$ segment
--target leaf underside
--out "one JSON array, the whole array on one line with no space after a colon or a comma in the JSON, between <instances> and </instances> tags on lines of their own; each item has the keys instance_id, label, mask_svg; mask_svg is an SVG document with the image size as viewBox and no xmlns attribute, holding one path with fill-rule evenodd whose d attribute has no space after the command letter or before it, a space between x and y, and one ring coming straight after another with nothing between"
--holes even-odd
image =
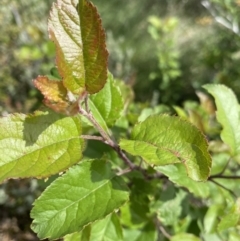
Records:
<instances>
[{"instance_id":1,"label":"leaf underside","mask_svg":"<svg viewBox=\"0 0 240 241\"><path fill-rule=\"evenodd\" d=\"M147 163L158 166L176 163L183 163L185 166L189 177L197 181L206 181L210 173L211 163L211 158L207 148L207 141L201 132L194 126L190 123L177 117L162 115L154 115L147 118L145 121L141 122L134 126L131 135L131 140L121 140L120 143L121 148L126 151L135 156L141 156Z\"/></svg>"}]
</instances>

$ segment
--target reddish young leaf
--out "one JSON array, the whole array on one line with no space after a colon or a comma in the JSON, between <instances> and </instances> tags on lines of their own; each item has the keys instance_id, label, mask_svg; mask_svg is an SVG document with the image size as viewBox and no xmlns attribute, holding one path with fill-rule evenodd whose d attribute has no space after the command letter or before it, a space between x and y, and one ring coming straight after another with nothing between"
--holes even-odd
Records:
<instances>
[{"instance_id":1,"label":"reddish young leaf","mask_svg":"<svg viewBox=\"0 0 240 241\"><path fill-rule=\"evenodd\" d=\"M37 89L43 94L44 98L43 103L50 108L57 112L65 114L72 115L76 114L78 111L78 105L77 101L73 98L74 99L70 99L69 94L67 90L63 85L62 81L50 80L49 81L48 77L43 76L39 76L34 80L34 84Z\"/></svg>"},{"instance_id":2,"label":"reddish young leaf","mask_svg":"<svg viewBox=\"0 0 240 241\"><path fill-rule=\"evenodd\" d=\"M78 6L78 0L58 0L56 4L53 5L50 16L49 23L49 33L50 37L54 42L56 46L56 50L57 54L56 61L57 66L65 87L74 94L80 95L85 89L91 94L98 92L103 88L107 78L107 63L108 53L106 49L105 39L105 35L99 15L95 6L86 0L81 0Z\"/></svg>"}]
</instances>

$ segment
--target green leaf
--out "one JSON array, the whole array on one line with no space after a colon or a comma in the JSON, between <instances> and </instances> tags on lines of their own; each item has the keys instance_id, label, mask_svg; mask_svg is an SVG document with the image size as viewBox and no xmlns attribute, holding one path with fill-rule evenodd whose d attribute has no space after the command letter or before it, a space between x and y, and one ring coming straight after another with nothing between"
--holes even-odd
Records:
<instances>
[{"instance_id":1,"label":"green leaf","mask_svg":"<svg viewBox=\"0 0 240 241\"><path fill-rule=\"evenodd\" d=\"M128 189L122 179L114 174L109 163L102 160L92 160L90 161L85 161L73 167L65 174L52 183L35 202L31 214L31 216L34 220L32 224L32 228L38 235L39 239L47 238L54 239L59 238L67 234L79 231L85 226L95 221L103 218L117 209L125 203L128 199Z\"/></svg>"},{"instance_id":2,"label":"green leaf","mask_svg":"<svg viewBox=\"0 0 240 241\"><path fill-rule=\"evenodd\" d=\"M201 132L194 126L190 123L177 117L162 115L154 115L149 117L144 121L137 124L133 127L130 140L122 139L120 143L121 148L126 151L135 156L140 156L148 163L157 166L183 162L187 170L189 177L197 181L206 181L210 173L211 163L211 158L207 148L207 141Z\"/></svg>"},{"instance_id":3,"label":"green leaf","mask_svg":"<svg viewBox=\"0 0 240 241\"><path fill-rule=\"evenodd\" d=\"M172 199L161 203L161 205L158 209L157 212L160 222L165 225L172 225L172 226L178 222L179 222L179 218L182 212L182 206L181 204L183 200L186 196L186 193L180 190L176 195L176 197Z\"/></svg>"},{"instance_id":4,"label":"green leaf","mask_svg":"<svg viewBox=\"0 0 240 241\"><path fill-rule=\"evenodd\" d=\"M219 224L218 225L218 230L221 231L234 227L235 227L239 224L240 218L240 199L238 199L236 203L236 204L233 205L230 210L228 210L227 214L224 216L222 218Z\"/></svg>"},{"instance_id":5,"label":"green leaf","mask_svg":"<svg viewBox=\"0 0 240 241\"><path fill-rule=\"evenodd\" d=\"M0 182L8 178L15 178L36 177L40 178L47 177L60 172L79 161L82 157L83 141L80 137L81 133L81 121L79 117L65 117L58 114L38 111L31 115L17 114L10 115L0 119L0 129L5 131L0 132Z\"/></svg>"},{"instance_id":6,"label":"green leaf","mask_svg":"<svg viewBox=\"0 0 240 241\"><path fill-rule=\"evenodd\" d=\"M154 108L144 108L141 112L141 113L138 118L138 121L141 122L143 121L148 117L155 114L161 114L165 113L170 112L168 107L164 105L156 105L158 106L154 106Z\"/></svg>"},{"instance_id":7,"label":"green leaf","mask_svg":"<svg viewBox=\"0 0 240 241\"><path fill-rule=\"evenodd\" d=\"M208 183L201 183L193 181L193 180L186 175L186 171L182 164L173 164L175 165L159 166L155 167L155 169L159 171L165 175L174 183L178 185L186 188L197 197L206 198L209 196L209 187Z\"/></svg>"},{"instance_id":8,"label":"green leaf","mask_svg":"<svg viewBox=\"0 0 240 241\"><path fill-rule=\"evenodd\" d=\"M56 4L53 4L48 24L50 37L54 42L56 46L56 62L59 73L63 80L64 86L73 93L79 95L86 89L91 94L95 93L102 89L107 79L107 61L108 55L105 42L105 35L100 17L95 6L87 0L58 0Z\"/></svg>"},{"instance_id":9,"label":"green leaf","mask_svg":"<svg viewBox=\"0 0 240 241\"><path fill-rule=\"evenodd\" d=\"M121 113L123 109L123 102L120 90L115 84L114 81L113 77L109 72L107 82L104 87L101 91L95 94L90 96L89 101L89 106L95 118L102 127L106 130L108 129L108 126L112 126L115 122L121 115Z\"/></svg>"},{"instance_id":10,"label":"green leaf","mask_svg":"<svg viewBox=\"0 0 240 241\"><path fill-rule=\"evenodd\" d=\"M76 232L76 233L69 234L64 237L64 241L82 241L82 233L80 233ZM87 239L86 241L88 241Z\"/></svg>"},{"instance_id":11,"label":"green leaf","mask_svg":"<svg viewBox=\"0 0 240 241\"><path fill-rule=\"evenodd\" d=\"M154 223L151 221L147 223L143 228L139 230L135 229L124 229L124 241L130 241L128 240L135 241L156 241L157 239L157 230Z\"/></svg>"},{"instance_id":12,"label":"green leaf","mask_svg":"<svg viewBox=\"0 0 240 241\"><path fill-rule=\"evenodd\" d=\"M214 96L217 108L216 116L219 123L222 125L223 129L221 133L221 139L222 139L224 143L228 144L231 149L231 153L233 156L240 153L240 119L239 104L237 99L235 95L232 90L227 87L223 85L219 85L209 84L208 85L204 85L204 87L208 92Z\"/></svg>"},{"instance_id":13,"label":"green leaf","mask_svg":"<svg viewBox=\"0 0 240 241\"><path fill-rule=\"evenodd\" d=\"M171 236L173 237L169 240L172 241L201 241L201 239L192 234L184 233L180 233L182 234L178 234L174 236Z\"/></svg>"},{"instance_id":14,"label":"green leaf","mask_svg":"<svg viewBox=\"0 0 240 241\"><path fill-rule=\"evenodd\" d=\"M86 237L85 240L88 241L121 241L123 240L123 236L121 224L120 224L118 216L114 213L112 215L108 215L107 217L102 220L100 220L84 228L82 232L80 232L68 235L64 237L64 241L84 241L84 237ZM83 235L86 234L88 235Z\"/></svg>"},{"instance_id":15,"label":"green leaf","mask_svg":"<svg viewBox=\"0 0 240 241\"><path fill-rule=\"evenodd\" d=\"M206 214L205 213L204 222L204 227L205 233L212 233L216 232L218 221L219 223L219 217L222 216L224 209L224 205L216 204L210 206Z\"/></svg>"}]
</instances>

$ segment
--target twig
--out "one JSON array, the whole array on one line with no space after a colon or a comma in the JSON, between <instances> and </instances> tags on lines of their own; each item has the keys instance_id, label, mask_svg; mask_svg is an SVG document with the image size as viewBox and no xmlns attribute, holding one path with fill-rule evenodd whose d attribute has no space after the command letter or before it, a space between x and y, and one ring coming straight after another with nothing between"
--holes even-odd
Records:
<instances>
[{"instance_id":1,"label":"twig","mask_svg":"<svg viewBox=\"0 0 240 241\"><path fill-rule=\"evenodd\" d=\"M112 147L117 153L120 158L129 166L131 170L138 169L140 169L133 163L132 163L126 155L119 146L120 145L116 144L113 146Z\"/></svg>"},{"instance_id":2,"label":"twig","mask_svg":"<svg viewBox=\"0 0 240 241\"><path fill-rule=\"evenodd\" d=\"M227 162L223 169L219 174L219 175L223 174L226 170L231 160L231 157L230 157Z\"/></svg>"},{"instance_id":3,"label":"twig","mask_svg":"<svg viewBox=\"0 0 240 241\"><path fill-rule=\"evenodd\" d=\"M130 172L133 170L131 168L127 168L123 170L121 170L117 173L115 174L119 176L120 176Z\"/></svg>"},{"instance_id":4,"label":"twig","mask_svg":"<svg viewBox=\"0 0 240 241\"><path fill-rule=\"evenodd\" d=\"M103 137L99 136L85 135L81 135L80 137L84 139L91 140L97 140L105 143L105 139L104 141Z\"/></svg>"},{"instance_id":5,"label":"twig","mask_svg":"<svg viewBox=\"0 0 240 241\"><path fill-rule=\"evenodd\" d=\"M87 112L90 113L90 111L88 101L88 96L87 94L84 100L85 106Z\"/></svg>"},{"instance_id":6,"label":"twig","mask_svg":"<svg viewBox=\"0 0 240 241\"><path fill-rule=\"evenodd\" d=\"M224 173L228 166L230 162L231 158L229 158L227 162L222 171L217 174L215 174L209 177L209 179L214 178L220 178L224 175L221 175Z\"/></svg>"},{"instance_id":7,"label":"twig","mask_svg":"<svg viewBox=\"0 0 240 241\"><path fill-rule=\"evenodd\" d=\"M99 132L106 142L111 146L115 145L114 144L112 140L109 136L104 130L98 123L93 116L91 112L87 112L87 111L81 108L79 108L79 112L89 120Z\"/></svg>"},{"instance_id":8,"label":"twig","mask_svg":"<svg viewBox=\"0 0 240 241\"><path fill-rule=\"evenodd\" d=\"M231 160L231 158L229 158L229 159L221 172L218 173L210 176L208 179L209 180L216 179L214 178L223 179L240 179L240 176L234 175L232 176L228 175L230 176L224 175L222 175L226 170Z\"/></svg>"},{"instance_id":9,"label":"twig","mask_svg":"<svg viewBox=\"0 0 240 241\"><path fill-rule=\"evenodd\" d=\"M214 183L220 187L231 193L236 199L237 197L237 195L231 190L219 183L212 179L209 180Z\"/></svg>"},{"instance_id":10,"label":"twig","mask_svg":"<svg viewBox=\"0 0 240 241\"><path fill-rule=\"evenodd\" d=\"M170 240L172 237L166 230L161 223L157 217L156 217L155 221L156 219L156 224L159 229L163 235L165 237Z\"/></svg>"},{"instance_id":11,"label":"twig","mask_svg":"<svg viewBox=\"0 0 240 241\"><path fill-rule=\"evenodd\" d=\"M95 119L91 112L89 108L88 101L88 95L86 95L84 99L85 107L86 110L84 110L79 104L79 113L86 117L93 125L99 132L102 137L101 139L95 138L93 139L102 141L112 147L117 153L120 158L129 166L131 170L136 169L137 169L137 166L131 162L124 152L122 151L120 147L109 135L99 124ZM86 138L91 139L90 136L85 136Z\"/></svg>"},{"instance_id":12,"label":"twig","mask_svg":"<svg viewBox=\"0 0 240 241\"><path fill-rule=\"evenodd\" d=\"M220 179L240 179L240 176L235 175L231 176L222 175L218 174L214 175L213 175L208 178L210 180L217 178Z\"/></svg>"}]
</instances>

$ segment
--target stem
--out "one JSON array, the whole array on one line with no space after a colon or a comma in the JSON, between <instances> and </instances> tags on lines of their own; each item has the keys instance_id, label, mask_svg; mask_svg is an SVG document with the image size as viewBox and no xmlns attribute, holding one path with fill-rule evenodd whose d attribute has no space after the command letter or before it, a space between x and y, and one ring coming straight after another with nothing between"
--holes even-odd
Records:
<instances>
[{"instance_id":1,"label":"stem","mask_svg":"<svg viewBox=\"0 0 240 241\"><path fill-rule=\"evenodd\" d=\"M88 101L88 95L86 95L85 99L84 97L85 109L87 110L85 110L79 106L79 113L86 117L93 125L99 132L102 137L102 138L97 137L93 137L86 135L82 135L83 138L88 139L98 140L103 142L107 144L113 148L117 153L120 158L129 166L131 170L136 169L137 169L137 166L131 162L124 152L122 150L118 144L113 140L105 130L101 127L92 114L89 108Z\"/></svg>"},{"instance_id":2,"label":"stem","mask_svg":"<svg viewBox=\"0 0 240 241\"><path fill-rule=\"evenodd\" d=\"M81 138L89 140L97 140L105 143L105 139L104 141L103 137L99 136L83 135L81 135Z\"/></svg>"},{"instance_id":3,"label":"stem","mask_svg":"<svg viewBox=\"0 0 240 241\"><path fill-rule=\"evenodd\" d=\"M116 174L119 176L123 175L132 171L132 169L130 168L125 168L127 169L121 170Z\"/></svg>"},{"instance_id":4,"label":"stem","mask_svg":"<svg viewBox=\"0 0 240 241\"><path fill-rule=\"evenodd\" d=\"M209 177L209 180L211 180L215 178L222 179L240 179L240 176L235 175L237 176L229 176L218 174L214 175L213 175Z\"/></svg>"},{"instance_id":5,"label":"stem","mask_svg":"<svg viewBox=\"0 0 240 241\"><path fill-rule=\"evenodd\" d=\"M209 179L219 177L221 178L223 175L222 174L224 173L228 166L230 162L231 158L229 158L226 164L221 172L217 174L210 176Z\"/></svg>"},{"instance_id":6,"label":"stem","mask_svg":"<svg viewBox=\"0 0 240 241\"><path fill-rule=\"evenodd\" d=\"M236 199L237 197L237 195L231 190L219 183L212 179L209 180L214 183L220 187L231 193Z\"/></svg>"},{"instance_id":7,"label":"stem","mask_svg":"<svg viewBox=\"0 0 240 241\"><path fill-rule=\"evenodd\" d=\"M105 141L111 146L115 145L114 144L111 138L110 137L98 123L93 116L91 112L87 112L87 111L81 108L79 108L79 112L88 119L99 132Z\"/></svg>"},{"instance_id":8,"label":"stem","mask_svg":"<svg viewBox=\"0 0 240 241\"><path fill-rule=\"evenodd\" d=\"M135 169L139 169L138 168L135 164L133 164L122 150L119 145L115 143L115 145L111 147L117 152L117 153L120 158L129 166L131 170Z\"/></svg>"},{"instance_id":9,"label":"stem","mask_svg":"<svg viewBox=\"0 0 240 241\"><path fill-rule=\"evenodd\" d=\"M88 101L88 96L87 94L84 100L85 108L87 112L87 113L91 113L90 112Z\"/></svg>"},{"instance_id":10,"label":"stem","mask_svg":"<svg viewBox=\"0 0 240 241\"><path fill-rule=\"evenodd\" d=\"M164 237L170 240L172 237L166 230L161 223L157 217L155 220L156 224L160 231L163 235Z\"/></svg>"}]
</instances>

